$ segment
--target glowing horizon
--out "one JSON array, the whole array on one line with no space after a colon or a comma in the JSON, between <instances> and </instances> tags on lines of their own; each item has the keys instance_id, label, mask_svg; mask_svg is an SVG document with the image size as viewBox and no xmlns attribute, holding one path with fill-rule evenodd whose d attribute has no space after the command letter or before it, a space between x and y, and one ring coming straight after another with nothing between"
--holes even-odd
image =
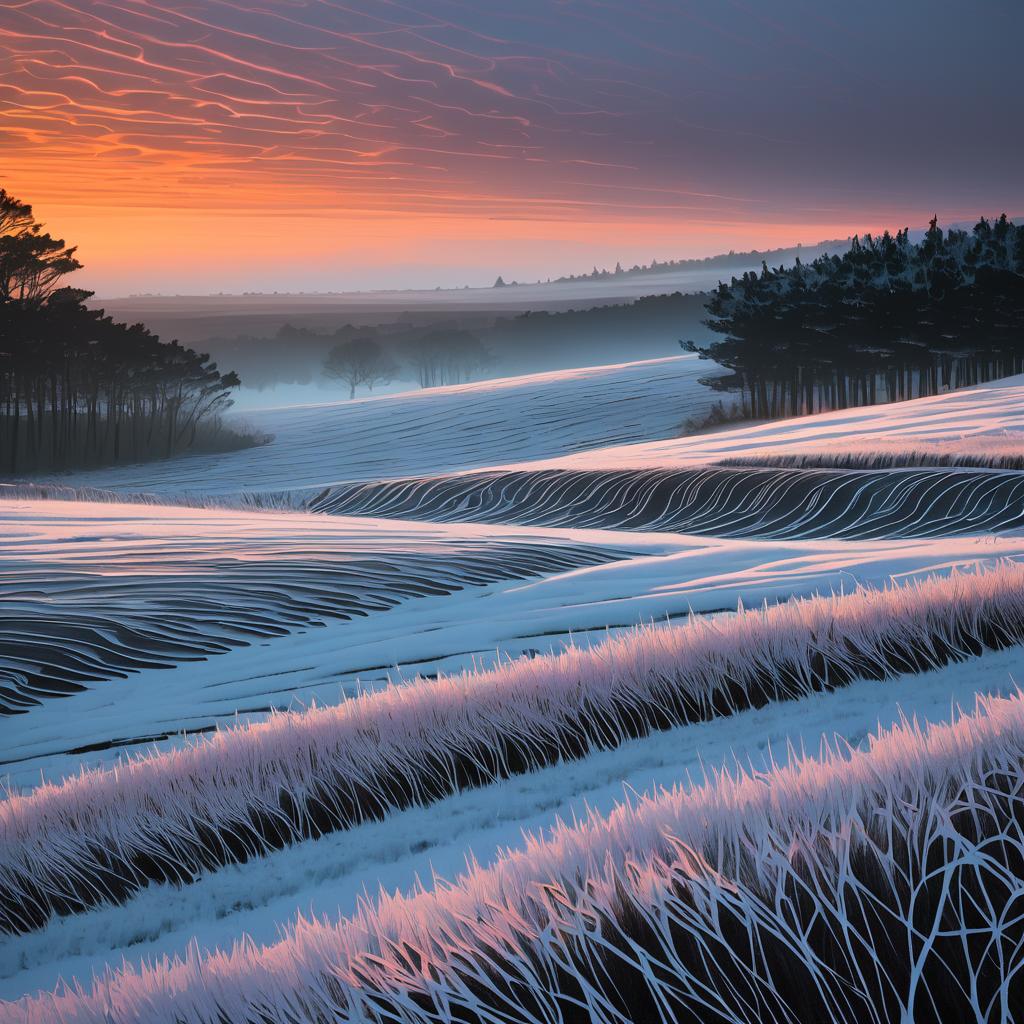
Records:
<instances>
[{"instance_id":1,"label":"glowing horizon","mask_svg":"<svg viewBox=\"0 0 1024 1024\"><path fill-rule=\"evenodd\" d=\"M987 19L937 19L936 34L969 55L976 40L986 76L956 75L913 42L925 5L871 5L843 25L798 0L766 14L736 4L529 2L503 8L437 0L421 4L272 0L259 9L229 0L88 0L73 7L58 0L23 0L0 13L0 126L4 155L0 184L30 203L51 230L77 245L86 268L75 281L108 296L130 292L299 291L485 285L498 275L530 281L600 266L814 242L866 230L922 224L935 212L946 222L1024 208L1015 145L1006 134L1021 72L999 53L1023 26L1019 11L993 11ZM939 146L937 136L951 125L970 124L971 146Z\"/></svg>"}]
</instances>

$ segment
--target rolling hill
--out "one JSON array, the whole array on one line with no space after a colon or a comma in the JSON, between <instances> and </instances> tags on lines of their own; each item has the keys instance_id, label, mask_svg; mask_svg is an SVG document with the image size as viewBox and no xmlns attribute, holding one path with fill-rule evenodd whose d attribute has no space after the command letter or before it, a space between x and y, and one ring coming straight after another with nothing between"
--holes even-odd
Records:
<instances>
[{"instance_id":1,"label":"rolling hill","mask_svg":"<svg viewBox=\"0 0 1024 1024\"><path fill-rule=\"evenodd\" d=\"M350 401L262 410L249 416L260 430L274 436L269 446L221 455L197 455L182 459L73 474L67 481L75 485L170 494L221 495L251 491L304 493L340 482L387 478L417 472L444 472L524 458L544 458L605 446L678 436L687 417L704 415L719 396L698 381L715 373L715 367L693 355L535 374Z\"/></svg>"},{"instance_id":2,"label":"rolling hill","mask_svg":"<svg viewBox=\"0 0 1024 1024\"><path fill-rule=\"evenodd\" d=\"M696 1020L712 1000L725 1020L746 1020L737 992L756 992L755 1006L801 1021L878 1006L898 1016L922 991L954 1016L1019 1002L1010 926L987 952L969 938L1018 898L1020 727L1021 608L1024 382L1017 379L911 402L677 437L679 421L714 396L695 380L708 367L682 357L267 414L278 440L260 450L74 475L62 490L14 485L0 495L1 745L10 790L0 802L0 992L1 1021L290 1021L331 1013L361 1019L558 1019L559 1007L582 1005L595 1020L641 1019L657 1004ZM960 852L924 903L880 879L909 878L951 845ZM943 939L916 959L892 952L873 974L862 953L940 926ZM811 1003L783 979L817 977ZM947 987L949 970L978 984ZM814 893L781 912L785 894ZM710 961L682 936L700 936Z\"/></svg>"}]
</instances>

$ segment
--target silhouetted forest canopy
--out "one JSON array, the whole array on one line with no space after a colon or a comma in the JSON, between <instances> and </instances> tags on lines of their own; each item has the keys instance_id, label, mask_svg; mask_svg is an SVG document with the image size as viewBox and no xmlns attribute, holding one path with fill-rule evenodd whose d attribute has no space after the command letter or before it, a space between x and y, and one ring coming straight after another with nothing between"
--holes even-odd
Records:
<instances>
[{"instance_id":1,"label":"silhouetted forest canopy","mask_svg":"<svg viewBox=\"0 0 1024 1024\"><path fill-rule=\"evenodd\" d=\"M707 380L714 388L742 393L742 402L754 418L788 416L927 395L1024 372L1024 230L1003 216L992 222L981 219L971 232L956 229L944 233L934 219L920 244L910 243L907 231L853 239L848 252L772 270L765 264L760 274L751 272L720 286L707 303L707 326L724 338L708 343L685 342L683 346L733 371L730 375Z\"/></svg>"},{"instance_id":2,"label":"silhouetted forest canopy","mask_svg":"<svg viewBox=\"0 0 1024 1024\"><path fill-rule=\"evenodd\" d=\"M258 440L225 428L219 416L231 404L230 391L240 383L236 373L222 374L207 356L173 342L163 343L142 324L125 325L84 304L93 293L61 285L64 277L81 267L74 248L44 232L33 216L31 207L0 189L0 462L11 474L166 457L193 447L215 450L249 446Z\"/></svg>"}]
</instances>

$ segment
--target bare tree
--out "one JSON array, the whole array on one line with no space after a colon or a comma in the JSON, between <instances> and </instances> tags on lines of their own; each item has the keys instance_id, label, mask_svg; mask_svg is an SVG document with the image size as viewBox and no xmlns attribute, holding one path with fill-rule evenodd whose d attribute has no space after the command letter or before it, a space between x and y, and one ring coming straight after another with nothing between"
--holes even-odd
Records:
<instances>
[{"instance_id":1,"label":"bare tree","mask_svg":"<svg viewBox=\"0 0 1024 1024\"><path fill-rule=\"evenodd\" d=\"M406 358L416 371L420 386L425 388L459 383L470 380L473 375L483 370L491 361L492 357L476 335L468 331L447 329L434 331L407 344L405 351Z\"/></svg>"},{"instance_id":2,"label":"bare tree","mask_svg":"<svg viewBox=\"0 0 1024 1024\"><path fill-rule=\"evenodd\" d=\"M357 338L332 347L324 363L323 371L326 376L346 382L350 388L350 399L355 398L356 387L364 383L372 390L374 384L391 382L397 374L398 368L377 342L368 338Z\"/></svg>"}]
</instances>

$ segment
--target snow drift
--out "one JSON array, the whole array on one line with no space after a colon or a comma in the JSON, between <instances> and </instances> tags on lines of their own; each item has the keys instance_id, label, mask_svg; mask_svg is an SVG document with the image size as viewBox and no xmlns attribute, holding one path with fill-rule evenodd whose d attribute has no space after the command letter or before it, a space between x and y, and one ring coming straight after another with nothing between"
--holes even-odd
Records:
<instances>
[{"instance_id":1,"label":"snow drift","mask_svg":"<svg viewBox=\"0 0 1024 1024\"><path fill-rule=\"evenodd\" d=\"M311 511L353 516L376 516L445 523L472 522L567 528L650 530L723 537L775 539L858 539L935 537L1008 530L1024 526L1024 473L921 469L884 471L857 470L736 468L697 469L577 470L565 469L477 473L382 482L329 489L307 504Z\"/></svg>"}]
</instances>

